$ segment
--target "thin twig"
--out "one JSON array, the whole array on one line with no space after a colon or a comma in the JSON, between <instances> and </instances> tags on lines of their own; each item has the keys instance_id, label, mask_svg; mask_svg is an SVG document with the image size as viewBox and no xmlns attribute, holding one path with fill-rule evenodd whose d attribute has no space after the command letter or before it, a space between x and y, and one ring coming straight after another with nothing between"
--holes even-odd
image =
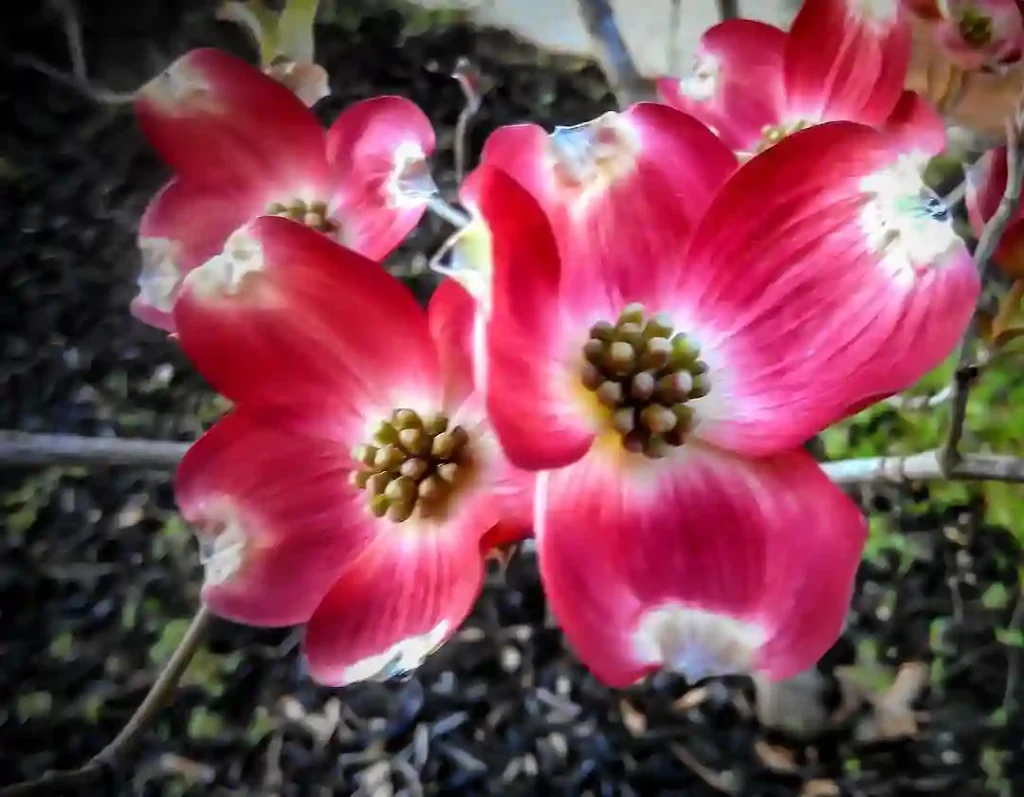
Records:
<instances>
[{"instance_id":1,"label":"thin twig","mask_svg":"<svg viewBox=\"0 0 1024 797\"><path fill-rule=\"evenodd\" d=\"M850 485L877 482L933 481L946 479L968 481L999 481L1017 483L1024 483L1024 458L1002 455L978 454L966 454L959 456L951 469L946 469L941 462L942 450L934 450L902 457L872 457L828 462L821 465L832 482L842 485Z\"/></svg>"},{"instance_id":2,"label":"thin twig","mask_svg":"<svg viewBox=\"0 0 1024 797\"><path fill-rule=\"evenodd\" d=\"M467 171L469 143L468 136L472 121L481 108L483 97L493 84L483 76L477 67L467 57L459 57L451 76L459 83L464 95L465 103L458 117L454 132L454 155L456 183L461 185Z\"/></svg>"},{"instance_id":3,"label":"thin twig","mask_svg":"<svg viewBox=\"0 0 1024 797\"><path fill-rule=\"evenodd\" d=\"M189 447L189 443L149 440L137 440L112 437L85 437L74 435L50 434L37 434L0 430L0 467L7 465L48 465L61 466L92 465L97 466L124 465L147 468L171 469L175 467Z\"/></svg>"},{"instance_id":4,"label":"thin twig","mask_svg":"<svg viewBox=\"0 0 1024 797\"><path fill-rule=\"evenodd\" d=\"M1016 704L1016 697L1017 687L1021 666L1021 647L1012 645L1008 653L1008 671L1002 704L1002 708L1008 715ZM1020 584L1018 588L1021 590L1008 626L1008 631L1024 627L1024 584Z\"/></svg>"},{"instance_id":5,"label":"thin twig","mask_svg":"<svg viewBox=\"0 0 1024 797\"><path fill-rule=\"evenodd\" d=\"M974 254L980 277L984 281L990 269L992 257L1009 223L1016 213L1020 204L1022 173L1022 160L1020 128L1016 118L1009 118L1006 124L1007 158L1007 180L1003 196L996 212L985 226ZM963 435L967 403L970 390L977 377L978 369L974 362L976 346L979 336L979 320L977 312L961 342L952 384L950 425L940 453L940 462L944 471L948 473L953 471L961 457L958 448Z\"/></svg>"},{"instance_id":6,"label":"thin twig","mask_svg":"<svg viewBox=\"0 0 1024 797\"><path fill-rule=\"evenodd\" d=\"M427 209L450 224L460 229L470 224L471 220L466 214L448 203L438 195L434 194L427 199Z\"/></svg>"},{"instance_id":7,"label":"thin twig","mask_svg":"<svg viewBox=\"0 0 1024 797\"><path fill-rule=\"evenodd\" d=\"M130 92L118 92L95 85L74 75L67 74L31 56L22 54L14 54L10 56L11 62L19 66L34 70L43 74L55 81L77 91L95 103L102 105L126 105L132 103L138 95L138 90Z\"/></svg>"},{"instance_id":8,"label":"thin twig","mask_svg":"<svg viewBox=\"0 0 1024 797\"><path fill-rule=\"evenodd\" d=\"M141 704L114 740L83 766L74 770L48 772L39 779L16 784L0 789L0 797L30 797L34 795L50 795L63 794L70 790L81 789L98 782L107 773L115 770L133 756L142 738L173 693L200 645L202 639L211 622L212 616L205 607L201 607L195 615L183 638Z\"/></svg>"},{"instance_id":9,"label":"thin twig","mask_svg":"<svg viewBox=\"0 0 1024 797\"><path fill-rule=\"evenodd\" d=\"M668 74L677 79L681 77L681 71L682 67L679 36L682 23L682 0L671 0L668 33L669 38L667 52Z\"/></svg>"},{"instance_id":10,"label":"thin twig","mask_svg":"<svg viewBox=\"0 0 1024 797\"><path fill-rule=\"evenodd\" d=\"M721 21L738 18L740 16L738 0L717 0L717 4L719 12L719 17Z\"/></svg>"},{"instance_id":11,"label":"thin twig","mask_svg":"<svg viewBox=\"0 0 1024 797\"><path fill-rule=\"evenodd\" d=\"M906 395L897 395L886 399L886 403L898 409L911 411L936 408L947 402L952 396L953 389L951 385L947 385L937 392L932 394L914 396Z\"/></svg>"},{"instance_id":12,"label":"thin twig","mask_svg":"<svg viewBox=\"0 0 1024 797\"><path fill-rule=\"evenodd\" d=\"M630 53L615 19L609 0L577 0L578 11L595 49L594 55L598 58L609 84L621 107L654 98L652 86L640 74Z\"/></svg>"},{"instance_id":13,"label":"thin twig","mask_svg":"<svg viewBox=\"0 0 1024 797\"><path fill-rule=\"evenodd\" d=\"M61 16L73 72L78 79L83 82L87 81L87 70L80 22L75 8L71 0L51 0L51 4Z\"/></svg>"}]
</instances>

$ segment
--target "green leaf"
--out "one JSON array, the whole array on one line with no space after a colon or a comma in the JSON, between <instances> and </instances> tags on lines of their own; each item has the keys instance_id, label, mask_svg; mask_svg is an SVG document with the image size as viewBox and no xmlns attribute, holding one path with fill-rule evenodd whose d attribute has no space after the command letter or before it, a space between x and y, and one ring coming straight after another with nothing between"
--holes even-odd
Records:
<instances>
[{"instance_id":1,"label":"green leaf","mask_svg":"<svg viewBox=\"0 0 1024 797\"><path fill-rule=\"evenodd\" d=\"M983 594L981 599L984 607L988 609L999 609L1004 608L1008 605L1010 598L1009 592L1005 585L997 582L991 585Z\"/></svg>"},{"instance_id":2,"label":"green leaf","mask_svg":"<svg viewBox=\"0 0 1024 797\"><path fill-rule=\"evenodd\" d=\"M1024 631L1017 628L997 628L995 631L996 639L1002 644L1012 647L1017 647L1024 648Z\"/></svg>"}]
</instances>

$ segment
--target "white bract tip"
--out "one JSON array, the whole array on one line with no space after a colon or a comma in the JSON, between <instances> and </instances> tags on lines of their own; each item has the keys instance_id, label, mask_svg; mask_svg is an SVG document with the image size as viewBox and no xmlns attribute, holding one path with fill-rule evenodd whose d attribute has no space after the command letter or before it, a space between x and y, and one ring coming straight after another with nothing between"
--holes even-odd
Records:
<instances>
[{"instance_id":1,"label":"white bract tip","mask_svg":"<svg viewBox=\"0 0 1024 797\"><path fill-rule=\"evenodd\" d=\"M698 53L694 58L693 65L689 74L685 77L679 80L679 88L682 94L691 99L698 102L705 102L716 94L720 65L718 59L709 53Z\"/></svg>"},{"instance_id":2,"label":"white bract tip","mask_svg":"<svg viewBox=\"0 0 1024 797\"><path fill-rule=\"evenodd\" d=\"M651 664L661 665L680 673L691 683L707 677L747 673L752 670L758 650L765 641L765 635L759 628L739 620L674 603L669 603L649 611L642 617L634 636L634 642L638 657Z\"/></svg>"},{"instance_id":3,"label":"white bract tip","mask_svg":"<svg viewBox=\"0 0 1024 797\"><path fill-rule=\"evenodd\" d=\"M431 654L436 651L449 635L450 625L447 620L442 620L432 629L422 635L409 637L398 642L380 653L361 660L343 669L336 678L329 679L338 686L342 686L366 680L383 681L405 675L418 669Z\"/></svg>"},{"instance_id":4,"label":"white bract tip","mask_svg":"<svg viewBox=\"0 0 1024 797\"><path fill-rule=\"evenodd\" d=\"M437 187L430 172L429 165L422 147L416 142L409 141L403 143L396 148L393 160L393 166L385 187L389 203L392 207L405 208L414 208L422 206L429 198L437 193Z\"/></svg>"},{"instance_id":5,"label":"white bract tip","mask_svg":"<svg viewBox=\"0 0 1024 797\"><path fill-rule=\"evenodd\" d=\"M227 582L238 573L242 566L247 545L247 539L241 526L236 520L219 526L214 533L196 532L199 546L199 558L204 570L204 583L217 586Z\"/></svg>"},{"instance_id":6,"label":"white bract tip","mask_svg":"<svg viewBox=\"0 0 1024 797\"><path fill-rule=\"evenodd\" d=\"M926 185L921 178L918 165L912 156L904 156L891 167L864 178L860 184L861 190L870 196L861 212L860 223L870 249L882 256L882 266L899 282L912 283L919 272L930 267L942 265L946 253L959 242L948 208L939 196Z\"/></svg>"},{"instance_id":7,"label":"white bract tip","mask_svg":"<svg viewBox=\"0 0 1024 797\"><path fill-rule=\"evenodd\" d=\"M183 275L176 261L176 245L172 240L161 238L141 238L138 245L142 256L142 265L137 282L139 290L138 298L141 303L162 312L168 313L172 310L175 296Z\"/></svg>"},{"instance_id":8,"label":"white bract tip","mask_svg":"<svg viewBox=\"0 0 1024 797\"><path fill-rule=\"evenodd\" d=\"M200 296L233 295L238 293L246 276L264 269L264 255L262 245L250 232L247 228L243 227L236 231L227 239L222 253L213 257L188 275L187 281Z\"/></svg>"}]
</instances>

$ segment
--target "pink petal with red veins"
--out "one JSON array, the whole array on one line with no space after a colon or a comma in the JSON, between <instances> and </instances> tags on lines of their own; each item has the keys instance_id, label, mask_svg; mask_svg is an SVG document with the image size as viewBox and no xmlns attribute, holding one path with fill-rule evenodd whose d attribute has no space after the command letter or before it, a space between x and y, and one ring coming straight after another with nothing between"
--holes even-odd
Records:
<instances>
[{"instance_id":1,"label":"pink petal with red veins","mask_svg":"<svg viewBox=\"0 0 1024 797\"><path fill-rule=\"evenodd\" d=\"M371 549L343 574L314 613L307 627L304 647L312 677L325 685L341 686L368 679L382 679L416 669L423 660L454 634L474 605L483 580L483 561L479 547L481 532L471 511L460 521L441 527L404 533L401 529L378 539Z\"/></svg>"},{"instance_id":2,"label":"pink petal with red veins","mask_svg":"<svg viewBox=\"0 0 1024 797\"><path fill-rule=\"evenodd\" d=\"M657 85L661 99L668 104L690 114L707 125L734 151L753 152L762 136L764 127L778 123L785 107L784 70L785 32L768 24L751 20L733 19L716 25L705 32L691 72L681 80L662 78Z\"/></svg>"},{"instance_id":3,"label":"pink petal with red veins","mask_svg":"<svg viewBox=\"0 0 1024 797\"><path fill-rule=\"evenodd\" d=\"M135 104L137 120L145 136L178 175L194 183L231 190L254 192L260 202L288 201L294 193L306 200L324 199L329 177L325 156L325 132L313 114L291 91L247 62L221 50L204 48L186 53L141 90Z\"/></svg>"},{"instance_id":4,"label":"pink petal with red veins","mask_svg":"<svg viewBox=\"0 0 1024 797\"><path fill-rule=\"evenodd\" d=\"M477 323L477 301L454 279L444 278L431 297L428 307L428 316L431 336L437 348L445 386L445 406L457 408L469 397L473 390L474 360L474 340Z\"/></svg>"},{"instance_id":5,"label":"pink petal with red veins","mask_svg":"<svg viewBox=\"0 0 1024 797\"><path fill-rule=\"evenodd\" d=\"M922 161L926 161L944 150L946 146L946 131L943 119L929 102L913 91L904 91L893 112L886 121L881 130L895 138L894 146L897 152L910 154Z\"/></svg>"},{"instance_id":6,"label":"pink petal with red veins","mask_svg":"<svg viewBox=\"0 0 1024 797\"><path fill-rule=\"evenodd\" d=\"M185 520L195 528L205 562L204 601L220 616L252 625L281 626L306 622L344 568L359 556L387 523L373 518L365 507L365 495L347 484L352 463L345 442L297 432L289 427L289 419L278 415L260 416L240 409L222 419L188 450L178 470L175 487L177 503Z\"/></svg>"},{"instance_id":7,"label":"pink petal with red veins","mask_svg":"<svg viewBox=\"0 0 1024 797\"><path fill-rule=\"evenodd\" d=\"M1008 170L1007 147L1003 145L987 152L967 170L966 203L969 219L976 235L980 235L989 219L996 213L1005 190Z\"/></svg>"},{"instance_id":8,"label":"pink petal with red veins","mask_svg":"<svg viewBox=\"0 0 1024 797\"><path fill-rule=\"evenodd\" d=\"M785 76L788 107L794 117L812 121L848 120L881 126L899 101L910 62L911 33L897 0L812 0L803 4L790 30L786 53Z\"/></svg>"},{"instance_id":9,"label":"pink petal with red veins","mask_svg":"<svg viewBox=\"0 0 1024 797\"><path fill-rule=\"evenodd\" d=\"M534 196L548 215L558 240L567 296L602 290L593 283L602 281L609 296L625 297L627 301L648 297L664 279L665 253L681 250L715 192L736 168L736 159L728 147L695 118L662 104L640 103L621 113L610 113L584 125L556 130L550 137L534 126L524 125L497 129L486 142L480 162L505 170Z\"/></svg>"},{"instance_id":10,"label":"pink petal with red veins","mask_svg":"<svg viewBox=\"0 0 1024 797\"><path fill-rule=\"evenodd\" d=\"M684 332L691 330L709 367L710 395L693 403L697 419L696 433L722 446L754 455L792 448L869 396L905 389L950 354L970 320L980 288L976 270L941 201L922 183L915 162L892 151L887 136L865 126L837 121L796 133L744 165L715 198L680 267L676 308L669 313Z\"/></svg>"},{"instance_id":11,"label":"pink petal with red veins","mask_svg":"<svg viewBox=\"0 0 1024 797\"><path fill-rule=\"evenodd\" d=\"M980 236L986 224L997 212L1005 191L1008 167L1006 146L1004 145L987 152L967 170L967 180L966 203L969 220L976 236ZM999 241L994 258L1011 273L1017 273L1024 254L1024 212L1018 209Z\"/></svg>"},{"instance_id":12,"label":"pink petal with red veins","mask_svg":"<svg viewBox=\"0 0 1024 797\"><path fill-rule=\"evenodd\" d=\"M195 185L176 179L166 184L151 200L140 222L138 243L142 256L142 265L138 281L140 292L132 304L132 312L143 321L168 331L174 331L172 308L182 280L186 274L210 258L220 253L228 236L261 209L249 202L245 194Z\"/></svg>"},{"instance_id":13,"label":"pink petal with red veins","mask_svg":"<svg viewBox=\"0 0 1024 797\"><path fill-rule=\"evenodd\" d=\"M343 243L373 260L381 260L397 247L419 222L434 186L426 159L435 151L435 137L430 121L413 102L397 96L380 96L352 104L338 116L327 134L327 155L334 181L332 212L342 227Z\"/></svg>"},{"instance_id":14,"label":"pink petal with red veins","mask_svg":"<svg viewBox=\"0 0 1024 797\"><path fill-rule=\"evenodd\" d=\"M353 422L402 407L431 412L440 407L442 383L437 354L429 335L427 317L405 286L378 266L304 226L281 218L261 217L230 238L224 253L188 274L173 312L184 351L219 393L238 403L328 407L337 418Z\"/></svg>"},{"instance_id":15,"label":"pink petal with red veins","mask_svg":"<svg viewBox=\"0 0 1024 797\"><path fill-rule=\"evenodd\" d=\"M758 460L746 460L696 445L689 445L668 460L629 462L624 470L595 452L570 467L539 475L536 535L540 571L550 605L575 652L602 682L622 688L664 665L682 671L691 682L707 676L762 671L781 678L808 667L824 654L841 632L867 528L861 513L825 476L807 453L797 450Z\"/></svg>"},{"instance_id":16,"label":"pink petal with red veins","mask_svg":"<svg viewBox=\"0 0 1024 797\"><path fill-rule=\"evenodd\" d=\"M563 322L559 299L560 265L554 233L539 206L510 176L495 168L482 165L462 185L462 200L486 226L490 237L492 288L485 336L486 382L483 386L488 414L507 457L516 466L532 470L560 467L582 457L594 439L594 431L573 403L565 366L561 359Z\"/></svg>"}]
</instances>

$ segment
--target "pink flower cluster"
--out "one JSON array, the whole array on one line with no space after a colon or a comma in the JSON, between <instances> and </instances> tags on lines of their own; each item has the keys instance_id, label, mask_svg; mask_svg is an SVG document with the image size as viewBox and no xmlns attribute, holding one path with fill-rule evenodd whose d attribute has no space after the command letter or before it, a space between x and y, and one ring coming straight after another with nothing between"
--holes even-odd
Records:
<instances>
[{"instance_id":1,"label":"pink flower cluster","mask_svg":"<svg viewBox=\"0 0 1024 797\"><path fill-rule=\"evenodd\" d=\"M742 20L709 30L695 76L663 89L670 104L644 103L551 134L531 124L497 129L460 193L472 221L452 239L447 274L425 310L379 263L417 224L433 191L428 164L435 137L425 116L405 98L379 97L352 105L325 131L299 99L258 69L216 49L190 52L149 85L136 103L140 125L176 174L148 208L139 230L144 259L135 314L172 333L193 363L234 408L191 448L177 473L176 500L200 540L205 602L221 616L262 627L305 624L305 651L312 677L331 686L408 671L451 636L474 607L489 553L532 535L549 604L579 658L605 683L622 687L663 666L689 677L756 672L781 679L809 667L834 643L844 622L867 529L863 516L801 446L825 427L879 398L903 389L946 358L968 324L980 289L975 267L942 202L921 181L921 160L943 147L943 125L919 98L902 90L910 39L898 0L807 0L790 33Z\"/></svg>"},{"instance_id":2,"label":"pink flower cluster","mask_svg":"<svg viewBox=\"0 0 1024 797\"><path fill-rule=\"evenodd\" d=\"M1024 2L1020 0L902 0L907 9L927 23L935 40L950 61L965 69L995 68L1019 62L1024 55Z\"/></svg>"}]
</instances>

